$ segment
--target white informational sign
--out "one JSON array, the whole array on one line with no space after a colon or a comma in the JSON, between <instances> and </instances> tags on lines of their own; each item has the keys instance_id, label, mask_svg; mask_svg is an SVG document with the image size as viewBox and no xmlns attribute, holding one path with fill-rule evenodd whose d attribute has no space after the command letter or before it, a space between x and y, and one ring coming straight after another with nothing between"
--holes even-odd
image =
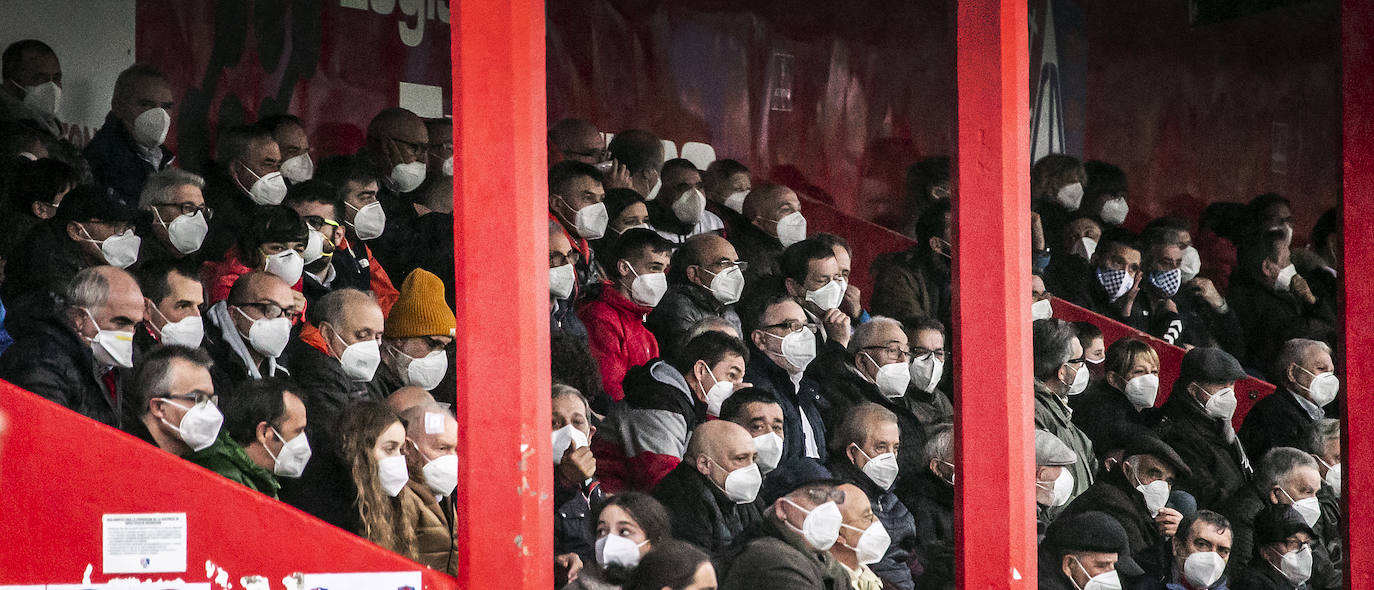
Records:
<instances>
[{"instance_id":1,"label":"white informational sign","mask_svg":"<svg viewBox=\"0 0 1374 590\"><path fill-rule=\"evenodd\" d=\"M184 572L187 566L187 519L185 513L144 513L140 514L104 514L102 522L103 572L107 574L122 573L139 573Z\"/></svg>"},{"instance_id":2,"label":"white informational sign","mask_svg":"<svg viewBox=\"0 0 1374 590\"><path fill-rule=\"evenodd\" d=\"M404 572L302 574L300 578L301 584L298 590L420 590L422 586L420 571Z\"/></svg>"}]
</instances>

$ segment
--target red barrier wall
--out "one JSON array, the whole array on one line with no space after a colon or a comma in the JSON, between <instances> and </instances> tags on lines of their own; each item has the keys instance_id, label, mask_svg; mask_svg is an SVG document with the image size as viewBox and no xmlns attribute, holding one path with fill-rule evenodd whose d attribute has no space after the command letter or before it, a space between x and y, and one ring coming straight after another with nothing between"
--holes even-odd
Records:
<instances>
[{"instance_id":1,"label":"red barrier wall","mask_svg":"<svg viewBox=\"0 0 1374 590\"><path fill-rule=\"evenodd\" d=\"M242 576L261 575L276 589L292 573L423 571L425 590L456 589L455 579L424 567L118 431L88 419L9 384L0 381L0 412L9 418L0 439L0 584L81 583L85 568L93 566L91 581L99 584L117 576L102 574L102 514L186 512L188 524L187 569L184 573L154 574L139 577L205 582L207 560L225 571L237 589Z\"/></svg>"}]
</instances>

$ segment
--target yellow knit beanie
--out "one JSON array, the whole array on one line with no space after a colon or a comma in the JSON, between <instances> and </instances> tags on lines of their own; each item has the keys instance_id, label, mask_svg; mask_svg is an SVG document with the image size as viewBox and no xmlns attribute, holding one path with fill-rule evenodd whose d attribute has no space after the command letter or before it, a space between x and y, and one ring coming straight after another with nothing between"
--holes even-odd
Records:
<instances>
[{"instance_id":1,"label":"yellow knit beanie","mask_svg":"<svg viewBox=\"0 0 1374 590\"><path fill-rule=\"evenodd\" d=\"M385 323L384 338L400 338L430 336L454 336L456 329L456 320L453 312L446 303L444 285L437 276L423 269L416 269L407 276L400 290L400 296L390 311Z\"/></svg>"}]
</instances>

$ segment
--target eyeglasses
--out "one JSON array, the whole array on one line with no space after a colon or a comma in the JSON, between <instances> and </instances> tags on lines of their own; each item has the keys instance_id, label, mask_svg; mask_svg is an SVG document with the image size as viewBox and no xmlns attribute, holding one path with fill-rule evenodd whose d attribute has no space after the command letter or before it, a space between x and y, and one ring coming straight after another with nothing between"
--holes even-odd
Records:
<instances>
[{"instance_id":1,"label":"eyeglasses","mask_svg":"<svg viewBox=\"0 0 1374 590\"><path fill-rule=\"evenodd\" d=\"M594 149L592 150L579 151L577 150L567 150L563 151L563 155L570 157L574 156L591 159L600 162L608 159L609 152L605 149Z\"/></svg>"},{"instance_id":2,"label":"eyeglasses","mask_svg":"<svg viewBox=\"0 0 1374 590\"><path fill-rule=\"evenodd\" d=\"M763 326L763 330L783 328L790 332L799 332L804 329L810 331L814 334L818 333L818 328L815 324L803 322L795 320L788 320L788 321L771 325Z\"/></svg>"},{"instance_id":3,"label":"eyeglasses","mask_svg":"<svg viewBox=\"0 0 1374 590\"><path fill-rule=\"evenodd\" d=\"M317 231L323 231L324 226L328 225L334 228L340 227L340 223L335 220L313 215L304 216L304 220L309 227Z\"/></svg>"},{"instance_id":4,"label":"eyeglasses","mask_svg":"<svg viewBox=\"0 0 1374 590\"><path fill-rule=\"evenodd\" d=\"M416 156L426 152L429 146L425 143L411 142L396 138L391 138L391 141L395 142L398 146L404 147L410 150L412 156Z\"/></svg>"},{"instance_id":5,"label":"eyeglasses","mask_svg":"<svg viewBox=\"0 0 1374 590\"><path fill-rule=\"evenodd\" d=\"M1064 365L1075 364L1081 365L1087 362L1086 357L1080 357L1072 359L1065 361Z\"/></svg>"},{"instance_id":6,"label":"eyeglasses","mask_svg":"<svg viewBox=\"0 0 1374 590\"><path fill-rule=\"evenodd\" d=\"M299 320L301 313L300 311L283 308L274 303L236 303L231 305L242 308L251 308L255 309L266 319L276 319L280 317L286 317L294 323Z\"/></svg>"},{"instance_id":7,"label":"eyeglasses","mask_svg":"<svg viewBox=\"0 0 1374 590\"><path fill-rule=\"evenodd\" d=\"M553 268L570 264L575 265L579 263L581 259L580 254L574 251L567 254L553 253L549 255L550 268Z\"/></svg>"},{"instance_id":8,"label":"eyeglasses","mask_svg":"<svg viewBox=\"0 0 1374 590\"><path fill-rule=\"evenodd\" d=\"M748 261L736 261L725 259L723 259L706 265L706 268L711 269L738 267L741 272L745 272L748 267Z\"/></svg>"},{"instance_id":9,"label":"eyeglasses","mask_svg":"<svg viewBox=\"0 0 1374 590\"><path fill-rule=\"evenodd\" d=\"M870 346L862 347L862 350L881 350L889 359L894 357L904 361L913 357L914 355L912 350L895 343L884 346Z\"/></svg>"},{"instance_id":10,"label":"eyeglasses","mask_svg":"<svg viewBox=\"0 0 1374 590\"><path fill-rule=\"evenodd\" d=\"M157 207L166 208L175 208L179 211L181 215L193 216L199 213L204 213L206 221L213 218L213 209L206 206L199 206L188 202L186 203L171 203L154 205Z\"/></svg>"},{"instance_id":11,"label":"eyeglasses","mask_svg":"<svg viewBox=\"0 0 1374 590\"><path fill-rule=\"evenodd\" d=\"M1290 552L1295 551L1300 551L1310 546L1310 541L1303 541L1294 537L1290 537L1284 540L1285 549Z\"/></svg>"},{"instance_id":12,"label":"eyeglasses","mask_svg":"<svg viewBox=\"0 0 1374 590\"><path fill-rule=\"evenodd\" d=\"M171 395L171 394L160 396L163 399L175 400L192 402L198 404L209 402L218 405L218 396L210 393L199 391L194 391L185 394Z\"/></svg>"},{"instance_id":13,"label":"eyeglasses","mask_svg":"<svg viewBox=\"0 0 1374 590\"><path fill-rule=\"evenodd\" d=\"M913 347L911 350L911 354L912 358L922 358L928 355L933 355L933 357L943 362L948 358L950 352L946 349L933 350L922 347Z\"/></svg>"}]
</instances>

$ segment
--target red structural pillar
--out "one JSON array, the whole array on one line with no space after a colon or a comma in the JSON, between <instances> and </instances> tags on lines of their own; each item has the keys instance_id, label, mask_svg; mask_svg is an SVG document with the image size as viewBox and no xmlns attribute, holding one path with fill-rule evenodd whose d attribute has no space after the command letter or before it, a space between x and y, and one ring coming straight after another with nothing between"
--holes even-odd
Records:
<instances>
[{"instance_id":1,"label":"red structural pillar","mask_svg":"<svg viewBox=\"0 0 1374 590\"><path fill-rule=\"evenodd\" d=\"M460 480L456 493L458 546L460 552L459 587L545 590L552 587L552 493L549 374L546 198L544 4L538 0L462 0L452 5L453 110L455 162L454 244L456 264L457 365Z\"/></svg>"},{"instance_id":2,"label":"red structural pillar","mask_svg":"<svg viewBox=\"0 0 1374 590\"><path fill-rule=\"evenodd\" d=\"M1344 185L1342 203L1344 249L1341 272L1344 280L1344 337L1346 366L1345 445L1343 450L1345 514L1347 518L1347 588L1374 588L1374 535L1362 527L1374 522L1374 423L1369 419L1374 403L1374 333L1368 320L1374 316L1374 266L1369 262L1374 254L1374 236L1368 220L1374 216L1374 40L1374 14L1364 0L1344 0L1342 16L1343 166Z\"/></svg>"},{"instance_id":3,"label":"red structural pillar","mask_svg":"<svg viewBox=\"0 0 1374 590\"><path fill-rule=\"evenodd\" d=\"M1024 0L970 0L957 3L958 198L955 207L954 335L959 366L955 375L958 461L956 502L957 576L961 589L1031 589L1037 585L1033 486L1033 405L1030 320L1029 115L1027 6Z\"/></svg>"}]
</instances>

